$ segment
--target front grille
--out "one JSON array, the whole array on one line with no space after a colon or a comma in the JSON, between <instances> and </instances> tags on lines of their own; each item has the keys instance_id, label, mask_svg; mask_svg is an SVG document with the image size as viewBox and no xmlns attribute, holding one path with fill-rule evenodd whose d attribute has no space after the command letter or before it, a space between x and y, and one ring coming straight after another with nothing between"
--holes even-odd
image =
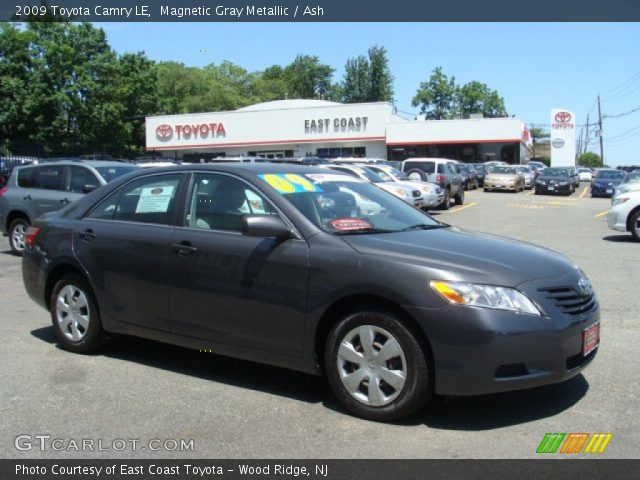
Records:
<instances>
[{"instance_id":1,"label":"front grille","mask_svg":"<svg viewBox=\"0 0 640 480\"><path fill-rule=\"evenodd\" d=\"M554 287L552 288L542 288L538 290L544 292L546 297L565 313L572 316L576 316L584 314L594 308L596 303L595 294L585 295L579 293L571 287Z\"/></svg>"},{"instance_id":2,"label":"front grille","mask_svg":"<svg viewBox=\"0 0 640 480\"><path fill-rule=\"evenodd\" d=\"M420 191L418 190L413 190L412 193L413 197L419 197L420 195Z\"/></svg>"}]
</instances>

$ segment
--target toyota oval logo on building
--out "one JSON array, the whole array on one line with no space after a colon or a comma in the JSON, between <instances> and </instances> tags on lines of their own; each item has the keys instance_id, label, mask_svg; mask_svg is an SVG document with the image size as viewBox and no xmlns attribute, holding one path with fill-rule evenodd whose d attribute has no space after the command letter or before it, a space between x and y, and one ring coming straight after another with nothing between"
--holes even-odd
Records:
<instances>
[{"instance_id":1,"label":"toyota oval logo on building","mask_svg":"<svg viewBox=\"0 0 640 480\"><path fill-rule=\"evenodd\" d=\"M565 142L563 139L559 138L554 138L552 141L552 146L555 148L561 148L564 146Z\"/></svg>"},{"instance_id":2,"label":"toyota oval logo on building","mask_svg":"<svg viewBox=\"0 0 640 480\"><path fill-rule=\"evenodd\" d=\"M555 121L559 123L566 123L570 122L572 117L570 113L565 111L560 111L555 114Z\"/></svg>"},{"instance_id":3,"label":"toyota oval logo on building","mask_svg":"<svg viewBox=\"0 0 640 480\"><path fill-rule=\"evenodd\" d=\"M162 141L166 141L170 139L172 137L173 133L173 129L170 125L166 124L162 124L157 126L155 131L156 135L157 138Z\"/></svg>"}]
</instances>

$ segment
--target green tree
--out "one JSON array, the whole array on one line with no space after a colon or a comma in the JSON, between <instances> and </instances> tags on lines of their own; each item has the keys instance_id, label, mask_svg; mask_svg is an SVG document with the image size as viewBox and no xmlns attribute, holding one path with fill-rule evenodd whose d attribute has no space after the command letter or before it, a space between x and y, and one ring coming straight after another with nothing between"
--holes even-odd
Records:
<instances>
[{"instance_id":1,"label":"green tree","mask_svg":"<svg viewBox=\"0 0 640 480\"><path fill-rule=\"evenodd\" d=\"M457 96L457 88L455 82L455 76L450 78L442 72L441 67L437 67L432 73L429 80L421 83L412 101L414 107L420 106L420 113L425 115L427 119L432 119L436 120L454 118L456 114L455 112Z\"/></svg>"},{"instance_id":2,"label":"green tree","mask_svg":"<svg viewBox=\"0 0 640 480\"><path fill-rule=\"evenodd\" d=\"M290 98L297 98L310 99L317 98L321 99L332 98L335 88L332 84L331 79L334 72L334 69L328 65L320 63L318 56L298 55L292 63L285 67L284 72L284 76L286 80L288 96Z\"/></svg>"},{"instance_id":3,"label":"green tree","mask_svg":"<svg viewBox=\"0 0 640 480\"><path fill-rule=\"evenodd\" d=\"M356 103L369 101L371 91L370 62L363 54L357 57L348 59L345 66L345 74L343 82L341 86L342 101L346 103Z\"/></svg>"},{"instance_id":4,"label":"green tree","mask_svg":"<svg viewBox=\"0 0 640 480\"><path fill-rule=\"evenodd\" d=\"M287 96L287 84L283 68L278 65L274 65L253 76L253 86L252 88L260 102L285 99Z\"/></svg>"},{"instance_id":5,"label":"green tree","mask_svg":"<svg viewBox=\"0 0 640 480\"><path fill-rule=\"evenodd\" d=\"M392 102L394 94L393 89L393 78L389 66L386 49L379 46L374 46L368 49L369 63L369 77L368 94L366 100L372 102L387 101Z\"/></svg>"},{"instance_id":6,"label":"green tree","mask_svg":"<svg viewBox=\"0 0 640 480\"><path fill-rule=\"evenodd\" d=\"M458 114L462 116L467 116L473 114L481 114L485 117L489 118L504 117L508 115L504 104L504 99L500 96L496 90L491 90L486 84L476 81L472 81L456 89L456 109Z\"/></svg>"},{"instance_id":7,"label":"green tree","mask_svg":"<svg viewBox=\"0 0 640 480\"><path fill-rule=\"evenodd\" d=\"M602 167L602 161L601 156L593 152L586 152L579 155L578 160L578 165L586 167Z\"/></svg>"}]
</instances>

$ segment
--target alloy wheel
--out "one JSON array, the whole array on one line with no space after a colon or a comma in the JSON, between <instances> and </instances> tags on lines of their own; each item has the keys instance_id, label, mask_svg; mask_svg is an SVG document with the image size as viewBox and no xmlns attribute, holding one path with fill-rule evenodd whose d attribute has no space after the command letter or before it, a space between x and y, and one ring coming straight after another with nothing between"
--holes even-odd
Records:
<instances>
[{"instance_id":1,"label":"alloy wheel","mask_svg":"<svg viewBox=\"0 0 640 480\"><path fill-rule=\"evenodd\" d=\"M354 399L363 404L373 406L384 406L394 401L401 393L407 379L407 364L404 352L399 342L387 331L377 326L371 325L362 325L352 330L343 337L338 350L336 366L341 380L344 387Z\"/></svg>"},{"instance_id":2,"label":"alloy wheel","mask_svg":"<svg viewBox=\"0 0 640 480\"><path fill-rule=\"evenodd\" d=\"M81 341L86 335L88 330L90 319L90 311L87 296L81 289L70 284L63 287L59 293L56 302L56 317L60 330L68 340L75 342Z\"/></svg>"},{"instance_id":3,"label":"alloy wheel","mask_svg":"<svg viewBox=\"0 0 640 480\"><path fill-rule=\"evenodd\" d=\"M16 251L22 252L25 248L25 236L27 228L24 224L20 223L13 228L11 235L11 242Z\"/></svg>"}]
</instances>

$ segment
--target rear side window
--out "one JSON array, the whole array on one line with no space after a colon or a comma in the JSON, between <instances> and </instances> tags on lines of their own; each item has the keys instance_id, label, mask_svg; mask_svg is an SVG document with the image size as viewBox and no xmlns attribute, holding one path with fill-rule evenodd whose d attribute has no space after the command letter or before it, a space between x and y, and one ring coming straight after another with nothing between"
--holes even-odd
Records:
<instances>
[{"instance_id":1,"label":"rear side window","mask_svg":"<svg viewBox=\"0 0 640 480\"><path fill-rule=\"evenodd\" d=\"M100 182L90 170L84 167L78 166L70 166L70 182L69 191L76 193L84 193L85 186L99 186Z\"/></svg>"},{"instance_id":2,"label":"rear side window","mask_svg":"<svg viewBox=\"0 0 640 480\"><path fill-rule=\"evenodd\" d=\"M171 224L175 211L181 174L170 174L168 175L156 175L140 179L128 184L101 202L87 217L104 220L112 220L160 224Z\"/></svg>"},{"instance_id":3,"label":"rear side window","mask_svg":"<svg viewBox=\"0 0 640 480\"><path fill-rule=\"evenodd\" d=\"M40 166L36 168L35 183L35 188L50 190L65 190L64 179L64 173L65 167L60 165L55 166Z\"/></svg>"},{"instance_id":4,"label":"rear side window","mask_svg":"<svg viewBox=\"0 0 640 480\"><path fill-rule=\"evenodd\" d=\"M26 188L35 188L35 184L36 168L32 167L33 168L23 168L18 170L17 179L17 183L19 187Z\"/></svg>"},{"instance_id":5,"label":"rear side window","mask_svg":"<svg viewBox=\"0 0 640 480\"><path fill-rule=\"evenodd\" d=\"M404 171L408 171L410 169L416 169L414 168L420 169L429 174L435 173L435 162L405 162L404 167Z\"/></svg>"}]
</instances>

